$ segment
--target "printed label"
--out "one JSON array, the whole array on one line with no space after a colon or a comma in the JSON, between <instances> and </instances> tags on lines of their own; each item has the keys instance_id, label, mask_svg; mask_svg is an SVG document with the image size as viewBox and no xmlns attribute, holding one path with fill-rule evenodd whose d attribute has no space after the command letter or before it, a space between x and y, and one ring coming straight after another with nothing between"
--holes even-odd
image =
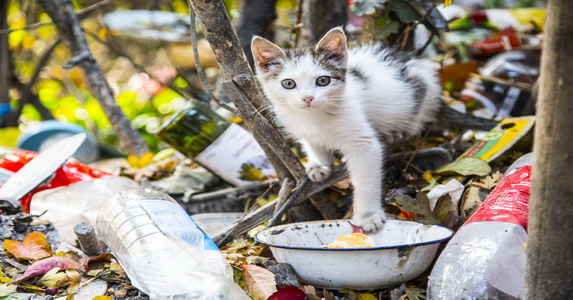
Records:
<instances>
[{"instance_id":1,"label":"printed label","mask_svg":"<svg viewBox=\"0 0 573 300\"><path fill-rule=\"evenodd\" d=\"M276 173L265 155L263 150L251 134L239 125L233 123L219 138L203 151L194 158L198 162L215 173L226 181L236 186L242 186L254 182L248 180L250 175L249 169L256 172L261 171L260 177L265 177L274 176Z\"/></svg>"},{"instance_id":2,"label":"printed label","mask_svg":"<svg viewBox=\"0 0 573 300\"><path fill-rule=\"evenodd\" d=\"M7 181L14 173L15 172L12 172L3 168L0 168L0 186L4 185Z\"/></svg>"},{"instance_id":3,"label":"printed label","mask_svg":"<svg viewBox=\"0 0 573 300\"><path fill-rule=\"evenodd\" d=\"M476 157L486 161L491 162L513 146L524 136L531 130L535 122L535 116L525 116L527 117L508 118L501 120L499 124L493 129L483 138L464 153L461 157Z\"/></svg>"},{"instance_id":4,"label":"printed label","mask_svg":"<svg viewBox=\"0 0 573 300\"><path fill-rule=\"evenodd\" d=\"M219 250L211 239L195 224L191 218L178 204L166 201L155 200L140 201L141 206L144 208L161 231L173 237L178 238L186 242L192 246L208 250Z\"/></svg>"},{"instance_id":5,"label":"printed label","mask_svg":"<svg viewBox=\"0 0 573 300\"><path fill-rule=\"evenodd\" d=\"M467 220L465 224L477 221L494 221L514 223L523 226L527 231L527 225L529 208L528 207L529 203L531 179L531 166L523 166L523 167L513 170L504 176L482 204L471 217Z\"/></svg>"}]
</instances>

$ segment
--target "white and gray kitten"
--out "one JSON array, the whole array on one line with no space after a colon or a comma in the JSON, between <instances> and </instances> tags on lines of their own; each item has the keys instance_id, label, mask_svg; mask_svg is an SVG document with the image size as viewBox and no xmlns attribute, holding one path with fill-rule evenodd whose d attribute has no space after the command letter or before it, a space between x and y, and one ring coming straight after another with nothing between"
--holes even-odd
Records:
<instances>
[{"instance_id":1,"label":"white and gray kitten","mask_svg":"<svg viewBox=\"0 0 573 300\"><path fill-rule=\"evenodd\" d=\"M381 229L386 218L382 205L383 160L386 143L397 137L408 137L419 134L426 124L434 120L441 106L441 89L434 70L428 61L401 54L377 44L368 45L348 50L345 34L340 28L333 28L317 44L314 49L283 49L262 37L254 37L251 45L258 79L278 118L288 133L300 142L308 158L306 169L311 181L322 181L331 175L334 150L342 153L354 187L354 211L352 223L369 232Z\"/></svg>"}]
</instances>

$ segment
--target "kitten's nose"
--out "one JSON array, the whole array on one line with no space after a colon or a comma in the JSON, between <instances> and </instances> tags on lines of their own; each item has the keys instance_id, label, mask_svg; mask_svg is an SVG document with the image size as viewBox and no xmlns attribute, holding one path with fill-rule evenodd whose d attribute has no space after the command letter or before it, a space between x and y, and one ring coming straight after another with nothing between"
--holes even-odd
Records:
<instances>
[{"instance_id":1,"label":"kitten's nose","mask_svg":"<svg viewBox=\"0 0 573 300\"><path fill-rule=\"evenodd\" d=\"M312 96L304 96L306 97L302 97L302 99L305 103L310 104L314 99L314 97Z\"/></svg>"}]
</instances>

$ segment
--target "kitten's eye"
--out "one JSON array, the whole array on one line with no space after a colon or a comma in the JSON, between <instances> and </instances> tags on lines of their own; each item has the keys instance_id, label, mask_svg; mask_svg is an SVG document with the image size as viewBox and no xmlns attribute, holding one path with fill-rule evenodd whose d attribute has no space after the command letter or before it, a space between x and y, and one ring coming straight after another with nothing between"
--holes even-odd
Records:
<instances>
[{"instance_id":1,"label":"kitten's eye","mask_svg":"<svg viewBox=\"0 0 573 300\"><path fill-rule=\"evenodd\" d=\"M292 89L296 87L296 84L294 80L290 79L284 79L286 80L282 80L281 85L286 89Z\"/></svg>"},{"instance_id":2,"label":"kitten's eye","mask_svg":"<svg viewBox=\"0 0 573 300\"><path fill-rule=\"evenodd\" d=\"M328 76L322 76L317 78L316 83L319 86L324 86L328 85L331 81L331 78Z\"/></svg>"}]
</instances>

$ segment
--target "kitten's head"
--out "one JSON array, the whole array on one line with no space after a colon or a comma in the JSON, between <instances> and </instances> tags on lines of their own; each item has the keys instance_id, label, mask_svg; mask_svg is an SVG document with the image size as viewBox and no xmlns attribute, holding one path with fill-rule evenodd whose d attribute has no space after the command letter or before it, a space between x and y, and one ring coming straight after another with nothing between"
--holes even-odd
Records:
<instances>
[{"instance_id":1,"label":"kitten's head","mask_svg":"<svg viewBox=\"0 0 573 300\"><path fill-rule=\"evenodd\" d=\"M251 46L258 78L268 98L273 104L281 109L286 109L298 111L320 111L331 112L339 107L344 87L346 70L347 52L346 38L341 28L334 28L327 33L317 44L313 49L300 49L284 50L273 43L261 37L254 36Z\"/></svg>"}]
</instances>

